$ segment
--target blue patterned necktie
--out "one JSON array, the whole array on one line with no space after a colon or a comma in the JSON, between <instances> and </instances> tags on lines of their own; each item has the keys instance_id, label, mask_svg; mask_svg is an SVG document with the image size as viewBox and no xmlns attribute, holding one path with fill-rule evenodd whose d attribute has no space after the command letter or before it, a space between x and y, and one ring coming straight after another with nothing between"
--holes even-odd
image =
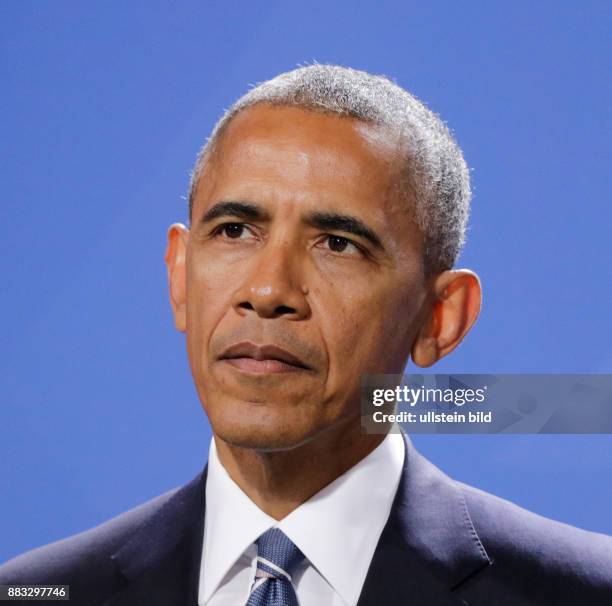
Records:
<instances>
[{"instance_id":1,"label":"blue patterned necktie","mask_svg":"<svg viewBox=\"0 0 612 606\"><path fill-rule=\"evenodd\" d=\"M298 600L291 581L291 575L298 565L305 557L302 553L281 530L274 528L262 534L257 541L258 552L255 579L246 606L298 606Z\"/></svg>"}]
</instances>

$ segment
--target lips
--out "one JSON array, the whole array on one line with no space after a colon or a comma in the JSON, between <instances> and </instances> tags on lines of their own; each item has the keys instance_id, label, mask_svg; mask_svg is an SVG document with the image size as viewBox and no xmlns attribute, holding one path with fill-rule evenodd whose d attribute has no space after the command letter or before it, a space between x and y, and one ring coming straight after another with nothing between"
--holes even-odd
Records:
<instances>
[{"instance_id":1,"label":"lips","mask_svg":"<svg viewBox=\"0 0 612 606\"><path fill-rule=\"evenodd\" d=\"M221 354L220 359L243 371L257 373L269 373L288 372L300 370L310 370L309 366L297 356L278 346L271 344L257 345L251 342L245 341L230 346Z\"/></svg>"}]
</instances>

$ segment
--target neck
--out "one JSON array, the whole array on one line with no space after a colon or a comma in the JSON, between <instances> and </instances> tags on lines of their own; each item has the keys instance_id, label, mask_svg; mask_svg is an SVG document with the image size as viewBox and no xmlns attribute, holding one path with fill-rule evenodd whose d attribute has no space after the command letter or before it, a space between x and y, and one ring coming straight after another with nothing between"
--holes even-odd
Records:
<instances>
[{"instance_id":1,"label":"neck","mask_svg":"<svg viewBox=\"0 0 612 606\"><path fill-rule=\"evenodd\" d=\"M335 430L330 430L295 448L272 452L239 447L223 441L216 433L214 437L220 462L233 480L260 509L276 520L280 520L353 466L375 449L384 439L385 435L363 435L358 424Z\"/></svg>"}]
</instances>

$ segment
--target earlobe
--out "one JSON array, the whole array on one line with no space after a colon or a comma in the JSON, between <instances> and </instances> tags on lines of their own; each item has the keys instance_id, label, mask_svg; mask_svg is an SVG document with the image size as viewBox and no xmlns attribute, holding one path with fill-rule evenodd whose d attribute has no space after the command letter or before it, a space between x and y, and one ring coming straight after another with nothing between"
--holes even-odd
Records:
<instances>
[{"instance_id":1,"label":"earlobe","mask_svg":"<svg viewBox=\"0 0 612 606\"><path fill-rule=\"evenodd\" d=\"M411 356L415 364L421 367L428 367L432 365L441 357L439 352L437 336L439 334L440 314L440 303L436 299L431 306L431 311L425 323L415 341L412 348Z\"/></svg>"},{"instance_id":2,"label":"earlobe","mask_svg":"<svg viewBox=\"0 0 612 606\"><path fill-rule=\"evenodd\" d=\"M167 269L169 288L170 302L172 307L176 329L181 332L186 331L186 251L189 234L189 230L183 225L179 223L175 223L169 227L165 259Z\"/></svg>"},{"instance_id":3,"label":"earlobe","mask_svg":"<svg viewBox=\"0 0 612 606\"><path fill-rule=\"evenodd\" d=\"M413 344L412 353L412 359L418 366L429 367L456 348L474 324L480 312L482 293L480 281L477 275L469 269L443 271L437 278L432 286L433 294L433 300L428 318Z\"/></svg>"}]
</instances>

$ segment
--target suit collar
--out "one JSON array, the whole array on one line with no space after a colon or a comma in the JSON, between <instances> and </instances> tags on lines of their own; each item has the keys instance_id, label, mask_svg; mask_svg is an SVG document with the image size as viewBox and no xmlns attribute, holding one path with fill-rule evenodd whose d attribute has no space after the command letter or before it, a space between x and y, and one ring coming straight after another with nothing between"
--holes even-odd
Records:
<instances>
[{"instance_id":1,"label":"suit collar","mask_svg":"<svg viewBox=\"0 0 612 606\"><path fill-rule=\"evenodd\" d=\"M123 576L128 582L123 590L110 598L103 606L116 606L144 604L151 606L172 604L178 606L196 606L199 570L201 556L205 502L204 495L207 467L192 480L176 491L136 532L111 558L117 565Z\"/></svg>"},{"instance_id":2,"label":"suit collar","mask_svg":"<svg viewBox=\"0 0 612 606\"><path fill-rule=\"evenodd\" d=\"M421 556L428 566L433 567L449 587L456 587L464 580L491 562L472 522L463 493L455 482L417 452L407 435L404 435L406 446L405 468L393 508L393 520L407 544Z\"/></svg>"},{"instance_id":3,"label":"suit collar","mask_svg":"<svg viewBox=\"0 0 612 606\"><path fill-rule=\"evenodd\" d=\"M406 597L406 603L420 604L419 599L428 595L423 604L432 603L432 596L449 599L451 592L467 580L492 564L472 523L463 494L456 483L418 453L406 434L402 431L406 446L406 455L402 475L388 521L382 534L361 595L359 606L384 603L381 598L386 595L392 602L402 596ZM385 587L392 587L387 596Z\"/></svg>"}]
</instances>

